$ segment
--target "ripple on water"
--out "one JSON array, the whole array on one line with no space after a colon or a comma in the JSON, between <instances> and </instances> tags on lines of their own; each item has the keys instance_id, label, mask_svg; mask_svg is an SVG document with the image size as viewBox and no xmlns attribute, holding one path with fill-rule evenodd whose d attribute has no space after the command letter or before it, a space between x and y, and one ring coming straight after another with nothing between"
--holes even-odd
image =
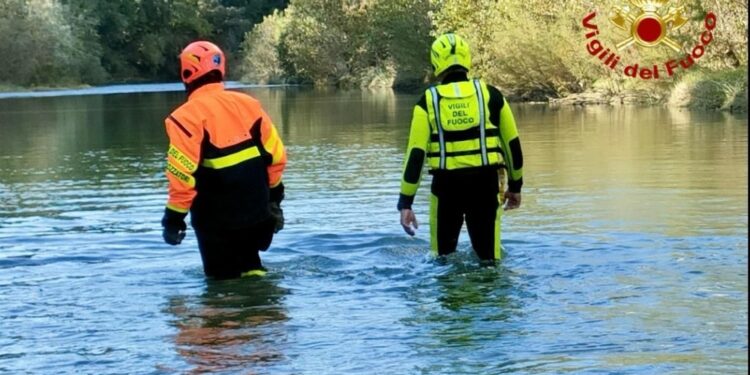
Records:
<instances>
[{"instance_id":1,"label":"ripple on water","mask_svg":"<svg viewBox=\"0 0 750 375\"><path fill-rule=\"evenodd\" d=\"M182 94L116 95L0 102L0 256L0 373L259 373L282 374L347 373L501 374L506 373L741 373L747 364L747 120L708 114L673 113L663 108L619 108L551 111L540 107L514 106L524 143L526 166L523 208L503 214L504 259L495 267L483 266L472 252L465 232L460 236L458 252L438 261L430 257L428 211L430 176L426 176L413 206L422 225L414 238L403 234L395 208L401 177L400 170L414 97L391 93L315 92L264 89L254 92L269 109L289 150L285 202L286 228L276 235L272 247L261 255L269 271L268 277L216 282L204 279L194 232L178 247L163 245L159 226L165 200L163 115L183 100Z\"/></svg>"}]
</instances>

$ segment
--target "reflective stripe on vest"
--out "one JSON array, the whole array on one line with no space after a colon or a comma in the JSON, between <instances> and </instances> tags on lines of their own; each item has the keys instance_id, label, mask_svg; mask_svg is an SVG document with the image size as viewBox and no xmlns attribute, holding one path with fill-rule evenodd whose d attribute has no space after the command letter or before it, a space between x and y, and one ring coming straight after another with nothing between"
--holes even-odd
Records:
<instances>
[{"instance_id":1,"label":"reflective stripe on vest","mask_svg":"<svg viewBox=\"0 0 750 375\"><path fill-rule=\"evenodd\" d=\"M432 98L433 111L435 115L436 126L438 131L439 139L439 148L440 154L439 169L446 169L446 150L443 130L442 125L440 120L439 95L434 85L430 90Z\"/></svg>"},{"instance_id":2,"label":"reflective stripe on vest","mask_svg":"<svg viewBox=\"0 0 750 375\"><path fill-rule=\"evenodd\" d=\"M487 153L487 149L485 123L485 105L481 85L478 79L475 79L473 82L476 90L479 107L479 120L480 122L479 126L480 130L480 141L482 156L482 165L485 166L489 164L488 159Z\"/></svg>"}]
</instances>

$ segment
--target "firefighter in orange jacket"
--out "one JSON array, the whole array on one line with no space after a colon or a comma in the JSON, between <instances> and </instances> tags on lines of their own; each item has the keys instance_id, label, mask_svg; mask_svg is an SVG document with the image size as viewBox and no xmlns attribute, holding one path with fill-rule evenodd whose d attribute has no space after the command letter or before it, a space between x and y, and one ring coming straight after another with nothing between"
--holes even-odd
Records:
<instances>
[{"instance_id":1,"label":"firefighter in orange jacket","mask_svg":"<svg viewBox=\"0 0 750 375\"><path fill-rule=\"evenodd\" d=\"M284 194L282 175L286 162L285 149L275 127L257 100L245 94L224 90L225 58L220 48L210 42L198 41L188 45L180 55L180 73L188 95L188 100L164 119L169 142L166 173L169 184L169 196L162 221L164 242L173 245L180 244L185 235L185 216L190 212L202 259L205 274L209 277L222 279L266 274L258 253L269 248L274 233L283 228L283 213L280 207Z\"/></svg>"}]
</instances>

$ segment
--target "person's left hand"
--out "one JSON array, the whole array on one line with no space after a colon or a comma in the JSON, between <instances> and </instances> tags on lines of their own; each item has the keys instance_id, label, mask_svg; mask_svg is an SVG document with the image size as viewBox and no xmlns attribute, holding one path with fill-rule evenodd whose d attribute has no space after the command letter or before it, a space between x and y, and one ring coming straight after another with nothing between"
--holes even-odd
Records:
<instances>
[{"instance_id":1,"label":"person's left hand","mask_svg":"<svg viewBox=\"0 0 750 375\"><path fill-rule=\"evenodd\" d=\"M163 233L163 238L166 243L172 245L178 245L185 238L187 226L186 227L185 218L186 214L177 212L167 208L162 219Z\"/></svg>"},{"instance_id":2,"label":"person's left hand","mask_svg":"<svg viewBox=\"0 0 750 375\"><path fill-rule=\"evenodd\" d=\"M163 238L166 243L172 245L179 245L184 238L186 234L184 230L180 230L175 227L164 227L163 232Z\"/></svg>"}]
</instances>

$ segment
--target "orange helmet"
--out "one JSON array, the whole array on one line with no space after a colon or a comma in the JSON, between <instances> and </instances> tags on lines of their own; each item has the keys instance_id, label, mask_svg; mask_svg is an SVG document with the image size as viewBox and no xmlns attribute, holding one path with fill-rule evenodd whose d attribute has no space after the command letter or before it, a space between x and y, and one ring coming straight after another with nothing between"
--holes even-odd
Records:
<instances>
[{"instance_id":1,"label":"orange helmet","mask_svg":"<svg viewBox=\"0 0 750 375\"><path fill-rule=\"evenodd\" d=\"M180 55L180 74L183 82L188 84L211 71L218 70L224 78L225 72L225 58L221 49L216 45L207 41L196 41L184 48Z\"/></svg>"}]
</instances>

